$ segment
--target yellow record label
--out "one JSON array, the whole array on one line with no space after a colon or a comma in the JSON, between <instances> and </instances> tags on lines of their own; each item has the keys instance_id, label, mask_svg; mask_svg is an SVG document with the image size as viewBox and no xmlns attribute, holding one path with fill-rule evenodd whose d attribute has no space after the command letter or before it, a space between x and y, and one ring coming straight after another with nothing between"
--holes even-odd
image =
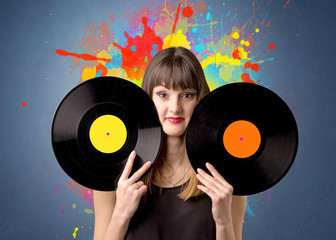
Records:
<instances>
[{"instance_id":1,"label":"yellow record label","mask_svg":"<svg viewBox=\"0 0 336 240\"><path fill-rule=\"evenodd\" d=\"M92 124L89 131L89 137L92 144L98 151L105 153L113 153L117 151L122 148L125 143L127 136L127 130L125 125L122 120L117 117L113 115L102 115L95 120Z\"/></svg>"}]
</instances>

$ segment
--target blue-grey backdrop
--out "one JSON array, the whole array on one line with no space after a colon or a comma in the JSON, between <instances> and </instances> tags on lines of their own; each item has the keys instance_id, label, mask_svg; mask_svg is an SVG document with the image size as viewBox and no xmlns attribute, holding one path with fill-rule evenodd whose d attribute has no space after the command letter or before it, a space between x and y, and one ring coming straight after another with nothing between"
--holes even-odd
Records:
<instances>
[{"instance_id":1,"label":"blue-grey backdrop","mask_svg":"<svg viewBox=\"0 0 336 240\"><path fill-rule=\"evenodd\" d=\"M78 66L71 75L72 57L63 57L55 53L56 48L79 53L79 43L87 26L94 22L100 25L112 12L115 19L123 18L145 6L155 6L160 1L118 1L110 0L96 1L88 0L32 1L13 0L1 3L0 16L1 33L0 44L1 53L0 90L1 114L0 173L1 195L0 239L93 239L94 218L92 202L79 193L72 192L74 188L66 184L71 181L60 168L53 154L50 137L52 117L59 102L69 90L76 86L82 76ZM298 124L300 140L297 156L292 168L282 181L269 191L248 197L249 206L245 219L243 239L330 239L334 236L336 207L334 202L336 195L336 184L334 172L336 171L336 141L334 136L336 119L335 74L335 42L336 36L334 15L335 3L330 0L313 1L295 0L267 0L254 3L264 7L264 12L256 11L255 16L268 13L272 22L270 26L262 28L268 43L274 43L273 60L260 65L261 84L269 87L280 95L292 109ZM221 20L222 25L235 14L227 15L224 6L238 11L237 24L241 18L251 17L251 0L239 1L205 1L214 19ZM123 35L123 29L118 29L119 35Z\"/></svg>"}]
</instances>

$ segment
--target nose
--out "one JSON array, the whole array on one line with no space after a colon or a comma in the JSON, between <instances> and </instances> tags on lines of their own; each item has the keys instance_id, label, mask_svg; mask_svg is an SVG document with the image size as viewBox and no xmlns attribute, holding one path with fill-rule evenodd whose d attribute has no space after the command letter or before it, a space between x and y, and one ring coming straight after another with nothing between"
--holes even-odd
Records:
<instances>
[{"instance_id":1,"label":"nose","mask_svg":"<svg viewBox=\"0 0 336 240\"><path fill-rule=\"evenodd\" d=\"M182 112L182 108L181 99L179 97L175 96L171 99L171 100L169 104L169 109L171 113L176 114L180 113Z\"/></svg>"}]
</instances>

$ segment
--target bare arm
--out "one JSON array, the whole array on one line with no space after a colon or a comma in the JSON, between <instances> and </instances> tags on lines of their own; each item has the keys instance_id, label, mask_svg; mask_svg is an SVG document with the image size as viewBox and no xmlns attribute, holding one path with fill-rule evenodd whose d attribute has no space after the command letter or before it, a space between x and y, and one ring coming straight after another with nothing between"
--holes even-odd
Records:
<instances>
[{"instance_id":1,"label":"bare arm","mask_svg":"<svg viewBox=\"0 0 336 240\"><path fill-rule=\"evenodd\" d=\"M244 218L246 209L247 197L245 196L233 196L232 199L232 207L231 207L234 232L235 236L235 240L242 240L242 235Z\"/></svg>"},{"instance_id":2,"label":"bare arm","mask_svg":"<svg viewBox=\"0 0 336 240\"><path fill-rule=\"evenodd\" d=\"M140 177L144 174L151 165L151 161L146 163L130 177L129 176L131 172L136 153L132 152L129 157L122 174L118 182L117 190L114 192L108 192L94 191L95 222L94 240L121 240L125 238L130 220L137 209L141 198L146 192L147 188L142 181L138 181Z\"/></svg>"},{"instance_id":3,"label":"bare arm","mask_svg":"<svg viewBox=\"0 0 336 240\"><path fill-rule=\"evenodd\" d=\"M95 221L94 234L94 240L100 240L104 239L107 229L111 220L116 200L116 192L114 191L105 192L103 191L98 191L94 190L93 192L94 204Z\"/></svg>"},{"instance_id":4,"label":"bare arm","mask_svg":"<svg viewBox=\"0 0 336 240\"><path fill-rule=\"evenodd\" d=\"M197 177L203 185L198 185L198 188L207 194L211 198L212 202L212 214L215 221L216 227L216 240L242 240L242 230L243 222L246 206L246 197L232 196L233 188L217 171L211 164L207 163L206 166L210 172L212 176L211 176L201 169L197 169Z\"/></svg>"}]
</instances>

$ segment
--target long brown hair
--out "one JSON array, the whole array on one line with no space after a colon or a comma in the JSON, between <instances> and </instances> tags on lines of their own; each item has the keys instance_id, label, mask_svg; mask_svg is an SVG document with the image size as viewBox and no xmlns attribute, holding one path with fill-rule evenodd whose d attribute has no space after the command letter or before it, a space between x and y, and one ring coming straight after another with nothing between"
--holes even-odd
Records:
<instances>
[{"instance_id":1,"label":"long brown hair","mask_svg":"<svg viewBox=\"0 0 336 240\"><path fill-rule=\"evenodd\" d=\"M163 50L155 55L148 65L143 78L142 88L152 99L153 88L163 83L168 88L173 88L173 90L190 88L197 90L197 99L199 101L210 92L209 88L207 84L203 70L200 63L194 54L186 48L180 47L171 47ZM197 188L198 180L195 171L192 170L191 177L178 196L184 200L201 195L203 193ZM159 162L149 171L143 179L149 190L151 192L152 181L155 179L159 184L162 179L157 169L163 164ZM189 168L191 163L188 160Z\"/></svg>"}]
</instances>

